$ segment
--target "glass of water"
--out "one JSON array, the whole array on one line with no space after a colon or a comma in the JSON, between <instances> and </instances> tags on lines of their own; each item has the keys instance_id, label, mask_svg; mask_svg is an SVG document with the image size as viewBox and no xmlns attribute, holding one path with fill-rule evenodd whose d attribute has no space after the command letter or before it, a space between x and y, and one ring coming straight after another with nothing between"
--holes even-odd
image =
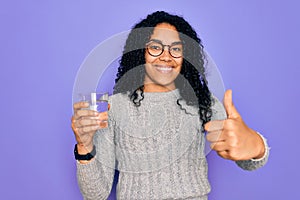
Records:
<instances>
[{"instance_id":1,"label":"glass of water","mask_svg":"<svg viewBox=\"0 0 300 200\"><path fill-rule=\"evenodd\" d=\"M99 112L106 112L108 109L108 101L109 97L108 92L91 92L93 93L83 94L79 94L81 101L88 102L89 104L89 108L86 108L92 110Z\"/></svg>"}]
</instances>

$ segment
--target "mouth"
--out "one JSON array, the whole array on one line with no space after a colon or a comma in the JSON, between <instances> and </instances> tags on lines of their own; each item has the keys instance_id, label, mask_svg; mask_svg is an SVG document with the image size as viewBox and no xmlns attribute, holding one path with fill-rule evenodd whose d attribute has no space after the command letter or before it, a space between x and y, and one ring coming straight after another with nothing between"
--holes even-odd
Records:
<instances>
[{"instance_id":1,"label":"mouth","mask_svg":"<svg viewBox=\"0 0 300 200\"><path fill-rule=\"evenodd\" d=\"M159 65L155 65L153 66L157 69L156 70L162 73L171 73L172 72L174 67L173 66Z\"/></svg>"}]
</instances>

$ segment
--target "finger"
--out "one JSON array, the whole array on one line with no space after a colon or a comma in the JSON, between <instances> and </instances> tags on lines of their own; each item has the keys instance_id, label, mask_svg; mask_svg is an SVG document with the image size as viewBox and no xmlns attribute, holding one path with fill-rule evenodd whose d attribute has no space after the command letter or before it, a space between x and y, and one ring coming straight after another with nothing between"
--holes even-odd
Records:
<instances>
[{"instance_id":1,"label":"finger","mask_svg":"<svg viewBox=\"0 0 300 200\"><path fill-rule=\"evenodd\" d=\"M75 110L76 110L84 108L88 108L89 104L88 102L77 102L73 104L74 111Z\"/></svg>"},{"instance_id":2,"label":"finger","mask_svg":"<svg viewBox=\"0 0 300 200\"><path fill-rule=\"evenodd\" d=\"M206 135L206 139L210 142L214 142L225 141L225 138L222 133L224 132L221 130L218 131L210 132Z\"/></svg>"},{"instance_id":3,"label":"finger","mask_svg":"<svg viewBox=\"0 0 300 200\"><path fill-rule=\"evenodd\" d=\"M99 120L102 121L107 121L108 119L108 112L107 111L105 112L100 112L99 115Z\"/></svg>"},{"instance_id":4,"label":"finger","mask_svg":"<svg viewBox=\"0 0 300 200\"><path fill-rule=\"evenodd\" d=\"M71 127L74 133L77 133L78 130L77 129L76 124L75 126L76 121L73 116L72 119Z\"/></svg>"},{"instance_id":5,"label":"finger","mask_svg":"<svg viewBox=\"0 0 300 200\"><path fill-rule=\"evenodd\" d=\"M217 151L217 154L221 157L226 159L230 159L231 158L228 151Z\"/></svg>"},{"instance_id":6,"label":"finger","mask_svg":"<svg viewBox=\"0 0 300 200\"><path fill-rule=\"evenodd\" d=\"M239 127L240 121L235 119L226 119L224 122L224 128L223 126L224 134L227 134L229 132L231 133L232 131L235 132L236 128Z\"/></svg>"},{"instance_id":7,"label":"finger","mask_svg":"<svg viewBox=\"0 0 300 200\"><path fill-rule=\"evenodd\" d=\"M76 120L74 116L71 117L71 122L72 124L76 122Z\"/></svg>"},{"instance_id":8,"label":"finger","mask_svg":"<svg viewBox=\"0 0 300 200\"><path fill-rule=\"evenodd\" d=\"M100 125L100 121L101 122L99 119L87 118L81 118L83 119L76 120L75 123L75 127L80 128L84 126L93 126Z\"/></svg>"},{"instance_id":9,"label":"finger","mask_svg":"<svg viewBox=\"0 0 300 200\"><path fill-rule=\"evenodd\" d=\"M227 114L228 118L238 118L240 116L233 103L232 98L232 90L227 90L224 95L223 103Z\"/></svg>"},{"instance_id":10,"label":"finger","mask_svg":"<svg viewBox=\"0 0 300 200\"><path fill-rule=\"evenodd\" d=\"M222 130L224 125L224 120L213 120L215 121L211 121L205 124L204 129L209 132L215 131Z\"/></svg>"},{"instance_id":11,"label":"finger","mask_svg":"<svg viewBox=\"0 0 300 200\"><path fill-rule=\"evenodd\" d=\"M101 127L99 128L107 128L108 126L108 122L106 121L101 121L99 126Z\"/></svg>"},{"instance_id":12,"label":"finger","mask_svg":"<svg viewBox=\"0 0 300 200\"><path fill-rule=\"evenodd\" d=\"M79 135L93 133L101 127L99 125L95 125L93 126L82 126L84 127L77 128Z\"/></svg>"},{"instance_id":13,"label":"finger","mask_svg":"<svg viewBox=\"0 0 300 200\"><path fill-rule=\"evenodd\" d=\"M210 144L210 148L213 150L218 151L224 151L228 150L226 143L223 141L219 141L221 142L214 142Z\"/></svg>"},{"instance_id":14,"label":"finger","mask_svg":"<svg viewBox=\"0 0 300 200\"><path fill-rule=\"evenodd\" d=\"M74 113L75 119L77 119L83 117L98 117L99 115L100 114L96 111L90 110L78 110Z\"/></svg>"}]
</instances>

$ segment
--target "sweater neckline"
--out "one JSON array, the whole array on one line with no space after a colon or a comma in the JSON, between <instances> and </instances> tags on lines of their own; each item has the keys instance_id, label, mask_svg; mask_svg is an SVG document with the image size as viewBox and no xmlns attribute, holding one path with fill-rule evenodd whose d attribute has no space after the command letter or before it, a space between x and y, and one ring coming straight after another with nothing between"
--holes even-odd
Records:
<instances>
[{"instance_id":1,"label":"sweater neckline","mask_svg":"<svg viewBox=\"0 0 300 200\"><path fill-rule=\"evenodd\" d=\"M143 93L144 97L145 100L149 99L150 100L155 100L168 99L173 100L171 99L176 99L176 100L180 98L179 88L178 90L177 88L175 89L170 91L164 92L145 92Z\"/></svg>"}]
</instances>

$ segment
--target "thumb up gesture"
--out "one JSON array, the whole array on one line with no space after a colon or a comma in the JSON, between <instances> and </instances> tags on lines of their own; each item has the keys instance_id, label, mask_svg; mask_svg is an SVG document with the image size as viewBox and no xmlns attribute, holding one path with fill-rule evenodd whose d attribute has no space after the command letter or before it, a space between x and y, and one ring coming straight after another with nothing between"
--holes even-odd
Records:
<instances>
[{"instance_id":1,"label":"thumb up gesture","mask_svg":"<svg viewBox=\"0 0 300 200\"><path fill-rule=\"evenodd\" d=\"M257 159L263 157L265 150L264 144L262 138L253 130L246 125L241 116L235 107L232 101L232 90L227 90L224 95L224 105L227 115L227 120L219 120L211 121L205 124L205 129L208 133L206 136L207 140L211 143L211 148L217 152L219 156L228 159L236 161L241 160Z\"/></svg>"}]
</instances>

